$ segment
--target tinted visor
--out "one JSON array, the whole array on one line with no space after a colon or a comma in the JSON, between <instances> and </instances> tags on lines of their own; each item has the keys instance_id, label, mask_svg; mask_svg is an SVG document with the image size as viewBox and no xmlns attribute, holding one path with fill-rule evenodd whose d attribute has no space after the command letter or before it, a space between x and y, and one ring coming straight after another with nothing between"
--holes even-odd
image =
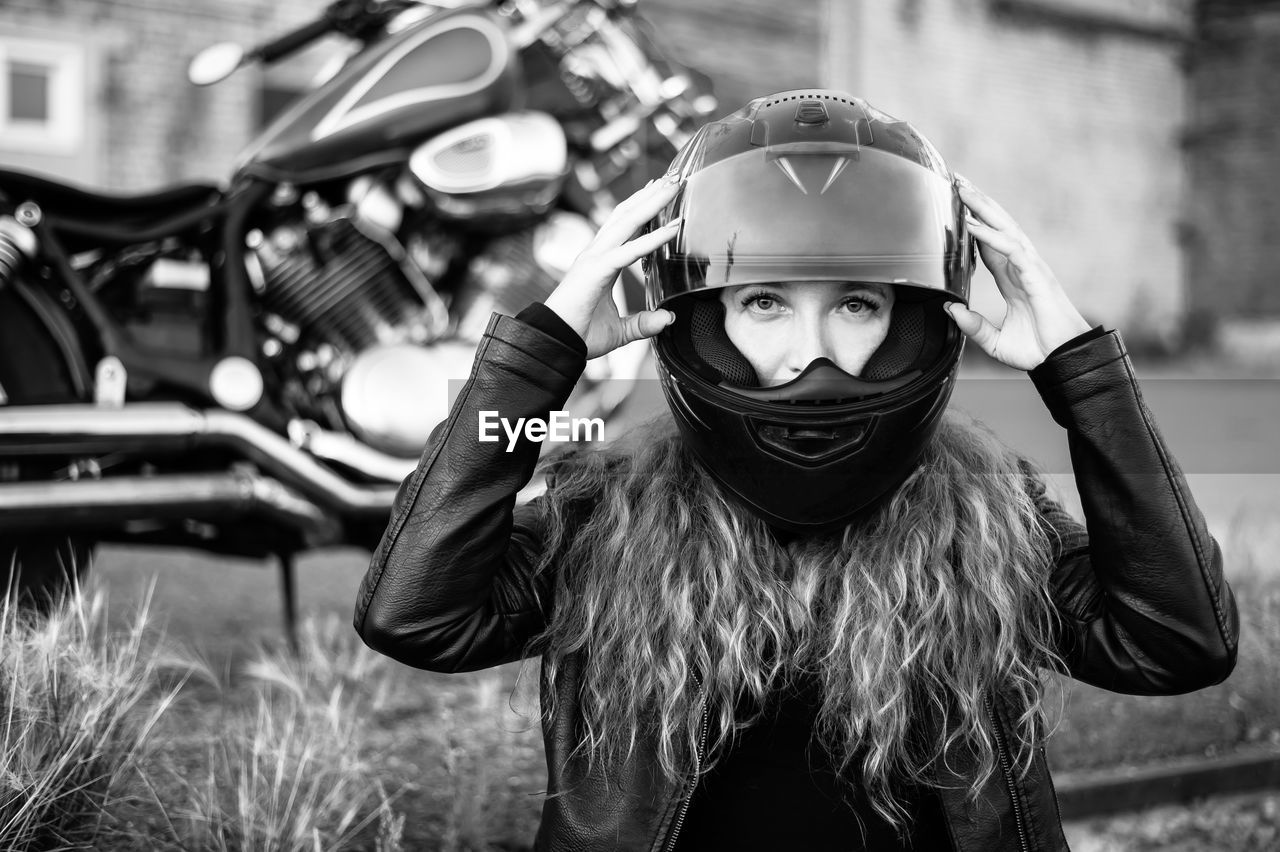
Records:
<instances>
[{"instance_id":1,"label":"tinted visor","mask_svg":"<svg viewBox=\"0 0 1280 852\"><path fill-rule=\"evenodd\" d=\"M670 213L684 217L678 236L657 253L657 302L691 291L753 283L814 280L843 280L906 284L944 293L959 285L955 272L960 264L960 203L948 179L908 159L867 146L840 142L800 142L761 147L711 164L689 175Z\"/></svg>"}]
</instances>

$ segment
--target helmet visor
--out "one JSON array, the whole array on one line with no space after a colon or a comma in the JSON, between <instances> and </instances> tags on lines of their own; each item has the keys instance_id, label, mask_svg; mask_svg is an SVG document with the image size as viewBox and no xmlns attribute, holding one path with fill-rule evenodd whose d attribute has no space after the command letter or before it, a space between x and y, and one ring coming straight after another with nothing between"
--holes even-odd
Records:
<instances>
[{"instance_id":1,"label":"helmet visor","mask_svg":"<svg viewBox=\"0 0 1280 852\"><path fill-rule=\"evenodd\" d=\"M677 237L657 252L658 305L681 293L752 283L817 280L848 280L910 285L934 291L950 291L956 284L962 242L960 203L949 180L911 160L867 146L836 142L800 142L758 148L705 166L688 176L669 213L684 217Z\"/></svg>"}]
</instances>

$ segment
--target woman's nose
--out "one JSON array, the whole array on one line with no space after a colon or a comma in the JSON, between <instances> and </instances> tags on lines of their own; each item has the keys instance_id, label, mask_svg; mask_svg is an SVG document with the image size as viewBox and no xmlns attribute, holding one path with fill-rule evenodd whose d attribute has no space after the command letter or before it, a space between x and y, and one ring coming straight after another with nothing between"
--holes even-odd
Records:
<instances>
[{"instance_id":1,"label":"woman's nose","mask_svg":"<svg viewBox=\"0 0 1280 852\"><path fill-rule=\"evenodd\" d=\"M827 332L820 316L807 316L802 313L793 324L787 366L790 373L797 374L803 370L816 359L825 357L834 361L834 352L829 344Z\"/></svg>"}]
</instances>

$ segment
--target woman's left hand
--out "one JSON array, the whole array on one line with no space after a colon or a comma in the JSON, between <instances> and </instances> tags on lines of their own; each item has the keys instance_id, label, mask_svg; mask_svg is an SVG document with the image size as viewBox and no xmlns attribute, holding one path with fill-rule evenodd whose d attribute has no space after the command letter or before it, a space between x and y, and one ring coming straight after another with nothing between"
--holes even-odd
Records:
<instances>
[{"instance_id":1,"label":"woman's left hand","mask_svg":"<svg viewBox=\"0 0 1280 852\"><path fill-rule=\"evenodd\" d=\"M1020 370L1030 370L1041 364L1049 354L1062 344L1091 328L1069 299L1052 271L1011 216L998 204L963 178L956 176L960 197L969 210L968 227L978 241L979 255L992 275L1008 308L1001 326L997 327L980 313L968 309L956 301L946 308L961 330L989 355L1002 363Z\"/></svg>"}]
</instances>

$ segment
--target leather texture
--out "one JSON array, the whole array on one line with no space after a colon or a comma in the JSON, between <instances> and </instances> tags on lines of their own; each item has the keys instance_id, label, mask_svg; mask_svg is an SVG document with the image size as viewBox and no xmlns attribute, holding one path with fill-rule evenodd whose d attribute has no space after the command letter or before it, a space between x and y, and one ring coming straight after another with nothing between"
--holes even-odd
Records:
<instances>
[{"instance_id":1,"label":"leather texture","mask_svg":"<svg viewBox=\"0 0 1280 852\"><path fill-rule=\"evenodd\" d=\"M1055 420L1067 434L1087 529L1047 497L1038 479L1028 477L1042 516L1058 543L1050 590L1064 622L1060 651L1073 677L1111 690L1139 694L1179 694L1223 681L1235 665L1238 624L1234 598L1223 577L1221 553L1144 403L1119 334L1107 332L1055 353L1029 374ZM368 646L407 665L439 672L473 671L522 658L527 641L544 628L553 604L550 585L533 577L542 548L535 503L515 508L515 495L532 477L541 445L520 438L511 453L505 441L478 441L478 412L489 409L506 418L543 417L563 406L586 363L581 351L519 319L494 314L487 326L469 378L447 420L434 430L417 468L399 488L391 519L359 588L353 626ZM585 773L585 759L567 758L576 738L579 660L565 660L557 684L542 683L543 702L554 690L559 711L543 725L549 781L536 850L663 850L688 787L662 783L651 743L640 742L631 765ZM1025 777L1013 769L993 775L974 802L964 796L975 755L950 755L953 789L941 792L951 838L960 851L1067 849L1049 771L1041 749ZM988 706L1004 744L1010 742L1020 709L994 689Z\"/></svg>"}]
</instances>

